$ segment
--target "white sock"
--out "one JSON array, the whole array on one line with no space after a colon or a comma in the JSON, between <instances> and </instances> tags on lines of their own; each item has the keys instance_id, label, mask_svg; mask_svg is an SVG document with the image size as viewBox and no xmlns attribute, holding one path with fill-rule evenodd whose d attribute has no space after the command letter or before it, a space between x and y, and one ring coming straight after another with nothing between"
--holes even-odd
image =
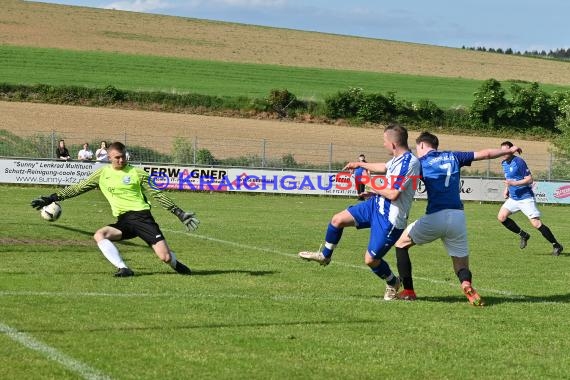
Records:
<instances>
[{"instance_id":1,"label":"white sock","mask_svg":"<svg viewBox=\"0 0 570 380\"><path fill-rule=\"evenodd\" d=\"M173 251L170 251L171 261L170 259L169 265L174 269L176 269L177 259Z\"/></svg>"},{"instance_id":2,"label":"white sock","mask_svg":"<svg viewBox=\"0 0 570 380\"><path fill-rule=\"evenodd\" d=\"M125 268L127 267L120 255L120 254L117 248L111 241L107 239L103 239L97 243L99 248L108 261L116 267L120 269L121 268Z\"/></svg>"}]
</instances>

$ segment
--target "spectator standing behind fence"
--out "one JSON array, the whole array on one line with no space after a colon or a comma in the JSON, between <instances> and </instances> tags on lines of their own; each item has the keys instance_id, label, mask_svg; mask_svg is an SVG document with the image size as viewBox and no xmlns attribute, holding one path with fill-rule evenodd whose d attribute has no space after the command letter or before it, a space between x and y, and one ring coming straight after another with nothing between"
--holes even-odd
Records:
<instances>
[{"instance_id":1,"label":"spectator standing behind fence","mask_svg":"<svg viewBox=\"0 0 570 380\"><path fill-rule=\"evenodd\" d=\"M367 170L363 167L359 167L354 170L354 174L355 182L358 198L358 200L362 200L366 199L361 195L365 192L365 185L362 181L362 178L368 176L369 174ZM364 154L360 154L358 158L358 162L366 163L365 155Z\"/></svg>"},{"instance_id":2,"label":"spectator standing behind fence","mask_svg":"<svg viewBox=\"0 0 570 380\"><path fill-rule=\"evenodd\" d=\"M78 160L87 161L89 161L93 159L93 152L90 150L88 142L83 144L83 149L81 149L78 153Z\"/></svg>"},{"instance_id":3,"label":"spectator standing behind fence","mask_svg":"<svg viewBox=\"0 0 570 380\"><path fill-rule=\"evenodd\" d=\"M101 141L100 148L96 150L95 157L97 161L101 161L105 162L109 161L108 157L107 146L106 141Z\"/></svg>"},{"instance_id":4,"label":"spectator standing behind fence","mask_svg":"<svg viewBox=\"0 0 570 380\"><path fill-rule=\"evenodd\" d=\"M57 159L65 160L69 160L71 158L68 150L65 145L65 140L61 139L55 153Z\"/></svg>"}]
</instances>

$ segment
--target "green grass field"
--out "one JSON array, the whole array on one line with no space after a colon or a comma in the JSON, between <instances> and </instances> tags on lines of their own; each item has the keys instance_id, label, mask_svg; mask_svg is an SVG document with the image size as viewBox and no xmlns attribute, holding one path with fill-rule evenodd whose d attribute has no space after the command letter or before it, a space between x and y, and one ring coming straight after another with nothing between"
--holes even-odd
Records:
<instances>
[{"instance_id":1,"label":"green grass field","mask_svg":"<svg viewBox=\"0 0 570 380\"><path fill-rule=\"evenodd\" d=\"M330 216L354 202L345 198L235 194L173 193L172 197L183 207L197 211L202 223L197 233L187 234L176 218L158 207L154 213L178 258L193 268L194 276L179 276L158 260L140 239L120 243L121 252L137 276L123 279L113 278L114 268L102 257L90 235L100 226L113 222L108 205L98 190L63 202L63 216L55 223L44 222L28 204L34 197L54 191L50 188L1 186L0 203L12 208L0 222L0 379L53 378L176 379L189 378L218 379L370 379L374 378L503 379L567 378L570 371L568 318L570 273L568 256L552 257L548 243L534 230L527 249L519 251L518 239L495 221L498 204L466 204L475 285L488 304L482 309L468 305L440 242L412 249L418 302L383 302L384 284L364 267L362 259L369 232L347 228L332 264L325 268L296 258L297 251L318 248ZM563 231L567 230L567 207L542 206L543 219L567 246ZM419 201L414 205L412 219L422 215L426 203ZM386 257L395 268L393 250Z\"/></svg>"},{"instance_id":2,"label":"green grass field","mask_svg":"<svg viewBox=\"0 0 570 380\"><path fill-rule=\"evenodd\" d=\"M90 87L103 87L110 85L123 89L149 91L161 91L183 93L197 93L207 95L260 98L267 97L271 89L287 89L300 98L321 101L328 96L352 87L361 87L368 93L394 91L398 98L412 101L430 99L445 109L459 105L470 106L473 101L473 94L480 85L481 81L458 78L429 77L379 73L303 68L270 65L242 64L148 56L92 52L82 52L53 49L30 48L0 45L0 82L19 84L75 85ZM544 91L565 90L569 87L541 85Z\"/></svg>"}]
</instances>

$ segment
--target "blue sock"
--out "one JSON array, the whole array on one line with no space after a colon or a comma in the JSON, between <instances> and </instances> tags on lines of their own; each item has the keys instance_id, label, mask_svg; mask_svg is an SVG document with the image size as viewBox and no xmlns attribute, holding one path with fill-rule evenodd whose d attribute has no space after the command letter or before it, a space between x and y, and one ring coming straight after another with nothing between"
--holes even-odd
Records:
<instances>
[{"instance_id":1,"label":"blue sock","mask_svg":"<svg viewBox=\"0 0 570 380\"><path fill-rule=\"evenodd\" d=\"M391 270L391 269L386 261L382 260L380 263L377 267L371 268L372 272L384 280L385 280L388 285L393 286L395 285L397 281L397 277L395 276Z\"/></svg>"},{"instance_id":2,"label":"blue sock","mask_svg":"<svg viewBox=\"0 0 570 380\"><path fill-rule=\"evenodd\" d=\"M326 234L325 238L325 242L323 250L322 249L323 256L328 257L332 255L335 248L342 236L343 228L338 228L329 223Z\"/></svg>"}]
</instances>

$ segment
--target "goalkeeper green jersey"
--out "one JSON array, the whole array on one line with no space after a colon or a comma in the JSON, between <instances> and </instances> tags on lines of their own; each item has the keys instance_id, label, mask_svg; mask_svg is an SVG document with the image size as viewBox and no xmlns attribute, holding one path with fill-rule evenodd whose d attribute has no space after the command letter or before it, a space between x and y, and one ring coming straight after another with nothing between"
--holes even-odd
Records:
<instances>
[{"instance_id":1,"label":"goalkeeper green jersey","mask_svg":"<svg viewBox=\"0 0 570 380\"><path fill-rule=\"evenodd\" d=\"M66 187L57 193L60 200L63 200L74 197L91 190L99 187L111 206L112 214L117 217L126 212L133 211L149 210L151 206L146 197L145 192L149 194L161 204L161 206L170 211L177 207L173 201L165 194L161 191L153 188L149 185L149 174L145 171L139 168L129 165L120 170L116 170L109 164L95 171L88 177L77 184Z\"/></svg>"}]
</instances>

